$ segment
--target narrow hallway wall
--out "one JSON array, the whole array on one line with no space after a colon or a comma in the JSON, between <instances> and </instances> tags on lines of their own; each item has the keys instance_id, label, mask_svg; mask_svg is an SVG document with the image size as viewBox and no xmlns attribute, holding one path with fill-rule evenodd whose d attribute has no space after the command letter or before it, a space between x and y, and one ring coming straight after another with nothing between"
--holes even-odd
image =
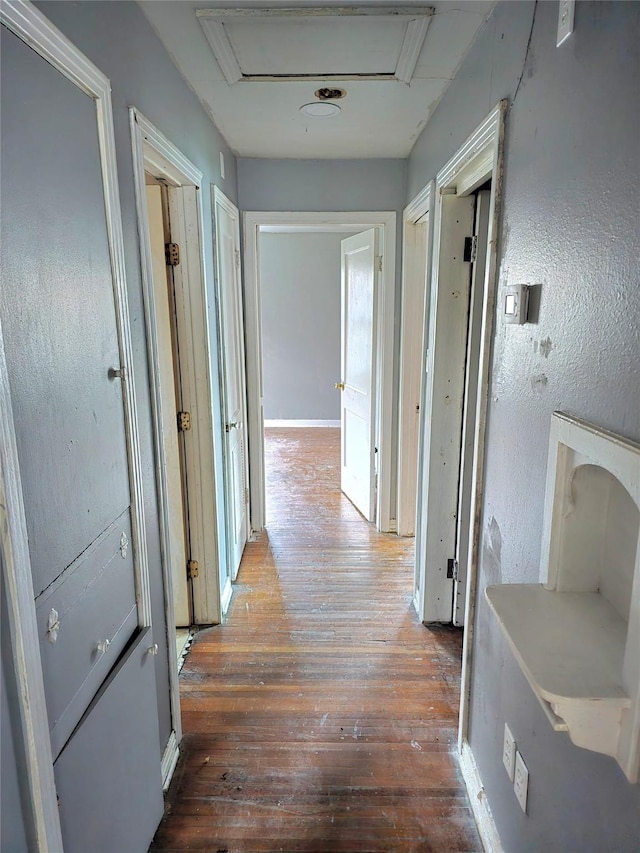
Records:
<instances>
[{"instance_id":1,"label":"narrow hallway wall","mask_svg":"<svg viewBox=\"0 0 640 853\"><path fill-rule=\"evenodd\" d=\"M437 173L501 97L511 102L507 117L504 204L499 250L498 304L505 285L520 283L536 285L537 318L524 326L507 326L497 313L489 402L481 560L478 587L469 739L504 848L511 853L530 851L637 851L640 834L640 785L629 784L614 759L575 747L564 733L554 733L508 648L483 596L488 583L538 582L549 425L553 410L562 410L640 441L640 233L640 179L638 167L640 4L622 2L581 2L576 5L574 33L559 49L556 45L558 3L500 2L411 154L408 200ZM528 814L521 811L501 761L504 722L509 723L529 770Z\"/></svg>"}]
</instances>

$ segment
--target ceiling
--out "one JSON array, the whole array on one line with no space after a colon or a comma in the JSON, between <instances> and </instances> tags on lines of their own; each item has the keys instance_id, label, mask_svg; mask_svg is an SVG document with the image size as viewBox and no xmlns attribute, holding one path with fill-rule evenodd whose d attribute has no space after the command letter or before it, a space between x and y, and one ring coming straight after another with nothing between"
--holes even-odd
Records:
<instances>
[{"instance_id":1,"label":"ceiling","mask_svg":"<svg viewBox=\"0 0 640 853\"><path fill-rule=\"evenodd\" d=\"M276 0L269 3L214 0L138 0L143 11L186 80L195 91L233 151L241 157L278 158L406 158L481 27L495 5L495 0L454 0L393 2L310 0ZM321 87L345 89L346 97L329 99L340 107L339 115L331 118L308 117L300 112L300 106L320 100L314 93Z\"/></svg>"}]
</instances>

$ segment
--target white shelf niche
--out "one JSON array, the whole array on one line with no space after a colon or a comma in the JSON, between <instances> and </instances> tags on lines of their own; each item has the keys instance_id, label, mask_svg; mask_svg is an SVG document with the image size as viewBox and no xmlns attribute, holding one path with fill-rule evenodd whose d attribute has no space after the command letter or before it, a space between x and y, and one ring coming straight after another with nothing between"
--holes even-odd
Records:
<instances>
[{"instance_id":1,"label":"white shelf niche","mask_svg":"<svg viewBox=\"0 0 640 853\"><path fill-rule=\"evenodd\" d=\"M542 544L541 583L489 586L484 593L520 666L555 730L566 731L577 746L615 757L630 782L640 781L640 445L562 413L553 413L551 428Z\"/></svg>"}]
</instances>

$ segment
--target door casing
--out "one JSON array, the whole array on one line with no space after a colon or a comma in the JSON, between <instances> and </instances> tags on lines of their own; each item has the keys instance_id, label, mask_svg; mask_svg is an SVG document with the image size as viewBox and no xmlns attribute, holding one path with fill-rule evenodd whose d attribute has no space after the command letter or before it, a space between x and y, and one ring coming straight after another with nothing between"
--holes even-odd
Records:
<instances>
[{"instance_id":1,"label":"door casing","mask_svg":"<svg viewBox=\"0 0 640 853\"><path fill-rule=\"evenodd\" d=\"M393 376L396 257L396 215L395 211L297 212L272 212L250 211L243 214L244 254L245 337L246 344L249 451L251 485L250 496L250 523L252 535L259 533L265 525L264 423L263 408L261 308L258 250L260 226L280 226L299 227L309 231L335 231L343 228L352 232L376 227L380 229L382 268L378 298L378 326L376 342L377 379L376 388L378 479L376 526L380 532L395 532L396 523L392 489L392 474L395 454L392 442L392 429L394 398Z\"/></svg>"},{"instance_id":2,"label":"door casing","mask_svg":"<svg viewBox=\"0 0 640 853\"><path fill-rule=\"evenodd\" d=\"M467 748L470 697L469 692L474 637L473 633L480 543L480 527L482 510L486 417L489 387L491 344L493 333L497 283L498 237L502 198L505 119L508 103L506 99L500 101L436 176L433 209L434 224L430 294L430 304L442 283L438 274L438 249L441 237L442 195L449 191L461 196L468 195L491 179L491 189L487 243L488 247L483 290L481 331L477 369L477 394L473 432L473 449L471 501L469 517L458 521L469 526L468 574L465 606L461 696L457 747L462 755ZM442 414L438 407L430 410L424 404L421 413L421 441L420 456L424 455L424 435L430 430L439 430ZM419 596L414 599L420 618L425 619L425 584L421 583ZM432 365L435 353L424 350L423 359L428 371ZM458 480L459 471L455 470L448 475ZM416 575L429 568L416 566ZM428 488L428 483L422 482L421 489ZM417 531L417 543L421 534Z\"/></svg>"},{"instance_id":3,"label":"door casing","mask_svg":"<svg viewBox=\"0 0 640 853\"><path fill-rule=\"evenodd\" d=\"M213 427L213 382L211 374L208 283L205 272L204 243L204 223L201 194L203 175L138 109L130 107L130 116L143 294L150 382L151 405L162 546L162 562L169 654L173 730L163 757L163 781L167 787L178 759L178 746L182 737L171 567L165 449L162 428L162 412L158 368L158 338L151 252L147 224L145 170L167 186L173 240L181 245L181 262L174 270L178 334L185 345L180 347L180 368L183 403L192 414L190 431L185 444L185 459L187 471L191 557L200 563L199 578L192 580L193 616L195 624L217 624L223 616L223 596L220 589L220 567L226 566L226 555L223 551L224 520L219 492L223 478L217 469L214 443L217 437Z\"/></svg>"},{"instance_id":4,"label":"door casing","mask_svg":"<svg viewBox=\"0 0 640 853\"><path fill-rule=\"evenodd\" d=\"M398 406L398 438L397 533L401 536L413 536L416 532L416 518L420 501L418 483L421 478L420 433L421 413L424 405L423 392L423 380L425 364L424 354L428 323L429 293L433 220L431 213L434 185L431 180L403 211L402 280L402 306L400 344L400 364ZM416 553L419 544L416 540Z\"/></svg>"}]
</instances>

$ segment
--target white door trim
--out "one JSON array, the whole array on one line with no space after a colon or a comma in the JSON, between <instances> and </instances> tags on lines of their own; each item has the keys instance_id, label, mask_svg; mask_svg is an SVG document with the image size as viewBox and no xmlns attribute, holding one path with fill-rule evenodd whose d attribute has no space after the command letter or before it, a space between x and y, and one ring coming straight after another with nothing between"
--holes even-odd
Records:
<instances>
[{"instance_id":1,"label":"white door trim","mask_svg":"<svg viewBox=\"0 0 640 853\"><path fill-rule=\"evenodd\" d=\"M491 191L487 259L484 286L480 351L478 369L478 388L472 473L473 484L470 518L459 520L470 525L467 593L465 607L465 627L463 651L461 695L458 737L458 745L460 752L467 739L469 714L471 662L474 638L473 630L480 542L480 526L482 506L486 416L488 398L491 345L493 331L497 277L497 241L502 198L503 174L504 123L507 101L501 100L436 177L434 215L433 260L431 282L431 301L439 286L438 263L442 209L442 195L448 192L466 196L491 178ZM432 433L438 430L441 413L436 408L423 412ZM425 602L423 597L417 604L420 618L424 618ZM434 352L427 352L427 370L434 364ZM425 583L421 586L424 596Z\"/></svg>"},{"instance_id":2,"label":"white door trim","mask_svg":"<svg viewBox=\"0 0 640 853\"><path fill-rule=\"evenodd\" d=\"M414 536L417 507L419 502L420 438L424 407L424 342L427 332L431 242L434 218L429 215L426 224L419 224L431 211L434 182L430 181L403 210L402 281L402 308L400 342L400 362L398 403L397 532L399 536ZM415 410L417 400L420 412ZM421 234L423 227L427 233Z\"/></svg>"},{"instance_id":3,"label":"white door trim","mask_svg":"<svg viewBox=\"0 0 640 853\"><path fill-rule=\"evenodd\" d=\"M169 530L165 444L163 438L155 296L145 188L145 170L162 180L181 197L176 199L179 214L172 223L173 235L181 245L180 289L184 297L176 301L176 310L181 312L180 325L188 329L188 341L180 353L184 392L192 412L192 429L188 439L194 450L186 459L189 492L191 548L208 557L199 561L204 570L193 580L194 620L203 624L221 621L218 569L220 564L219 539L215 525L205 523L205 519L216 518L216 476L213 446L210 439L213 432L206 279L203 246L204 225L201 198L202 172L193 164L135 107L130 107L130 120L136 201L141 258L141 275L149 367L149 376L162 552L162 569L165 594L171 693L172 732L163 761L166 786L174 769L179 744L182 737L171 569L172 563ZM195 190L196 201L184 195L184 187Z\"/></svg>"},{"instance_id":4,"label":"white door trim","mask_svg":"<svg viewBox=\"0 0 640 853\"><path fill-rule=\"evenodd\" d=\"M54 777L36 620L28 542L8 378L0 328L0 431L1 435L0 520L8 605L19 710L22 727L22 748L27 769L31 811L24 816L38 851L62 851L62 841ZM110 87L109 80L37 9L25 0L0 5L0 22L95 101L107 233L114 285L114 295L121 364L113 366L120 369L122 378L129 474L132 497L131 505L133 550L140 627L151 625L151 607L134 373L125 271L123 240Z\"/></svg>"},{"instance_id":5,"label":"white door trim","mask_svg":"<svg viewBox=\"0 0 640 853\"><path fill-rule=\"evenodd\" d=\"M242 295L242 281L239 263L241 246L240 239L240 214L238 208L217 186L212 185L212 196L213 231L215 236L217 227L216 216L218 206L226 211L234 221L234 242L237 253L236 279L237 289L233 295L233 299L240 298L241 333L240 338L241 360L241 369L242 427L244 431L243 450L243 465L246 495L250 495L250 472L249 467L246 374L246 364L244 334L244 315ZM221 326L223 322L222 309L222 296L219 289L225 284L222 280L222 263L216 237L214 248L218 294L217 302L219 331L218 338L220 345L219 357L220 369L220 386L222 401L223 418L227 416L227 402L225 398L225 383L223 379L225 369L225 354L222 347L223 337ZM227 548L228 564L228 575L235 581L239 567L233 564L232 549L229 544ZM227 521L227 530L228 542L232 542L229 530L230 513L226 510L225 514ZM245 497L245 511L247 515L246 527L250 527L249 509L248 502ZM226 466L229 461L226 457L227 444L223 443L223 451L225 458L225 474L227 470ZM225 480L225 497L229 500L227 492L228 485Z\"/></svg>"},{"instance_id":6,"label":"white door trim","mask_svg":"<svg viewBox=\"0 0 640 853\"><path fill-rule=\"evenodd\" d=\"M392 444L392 425L394 398L393 373L394 349L396 221L396 213L392 211L300 212L268 212L250 211L244 213L244 268L248 414L251 485L250 505L252 534L261 531L265 522L264 472L261 302L259 282L258 234L260 226L302 226L326 231L329 225L334 231L343 226L356 230L377 227L382 231L382 271L378 305L377 361L379 368L377 375L377 400L378 492L376 512L377 528L384 533L396 529L395 508L392 504L392 472L395 454Z\"/></svg>"},{"instance_id":7,"label":"white door trim","mask_svg":"<svg viewBox=\"0 0 640 853\"><path fill-rule=\"evenodd\" d=\"M483 301L474 446L472 473L472 497L471 501L467 591L465 606L461 691L458 737L458 748L461 753L468 734L471 674L474 637L474 622L480 549L483 500L486 418L489 393L491 355L498 276L498 239L502 205L505 120L508 101L504 98L496 106L461 151L467 148L469 154L460 164L461 176L471 191L479 186L490 176L492 181L487 246L487 258ZM491 152L491 171L484 177L476 175L470 180L475 166L489 148Z\"/></svg>"}]
</instances>

